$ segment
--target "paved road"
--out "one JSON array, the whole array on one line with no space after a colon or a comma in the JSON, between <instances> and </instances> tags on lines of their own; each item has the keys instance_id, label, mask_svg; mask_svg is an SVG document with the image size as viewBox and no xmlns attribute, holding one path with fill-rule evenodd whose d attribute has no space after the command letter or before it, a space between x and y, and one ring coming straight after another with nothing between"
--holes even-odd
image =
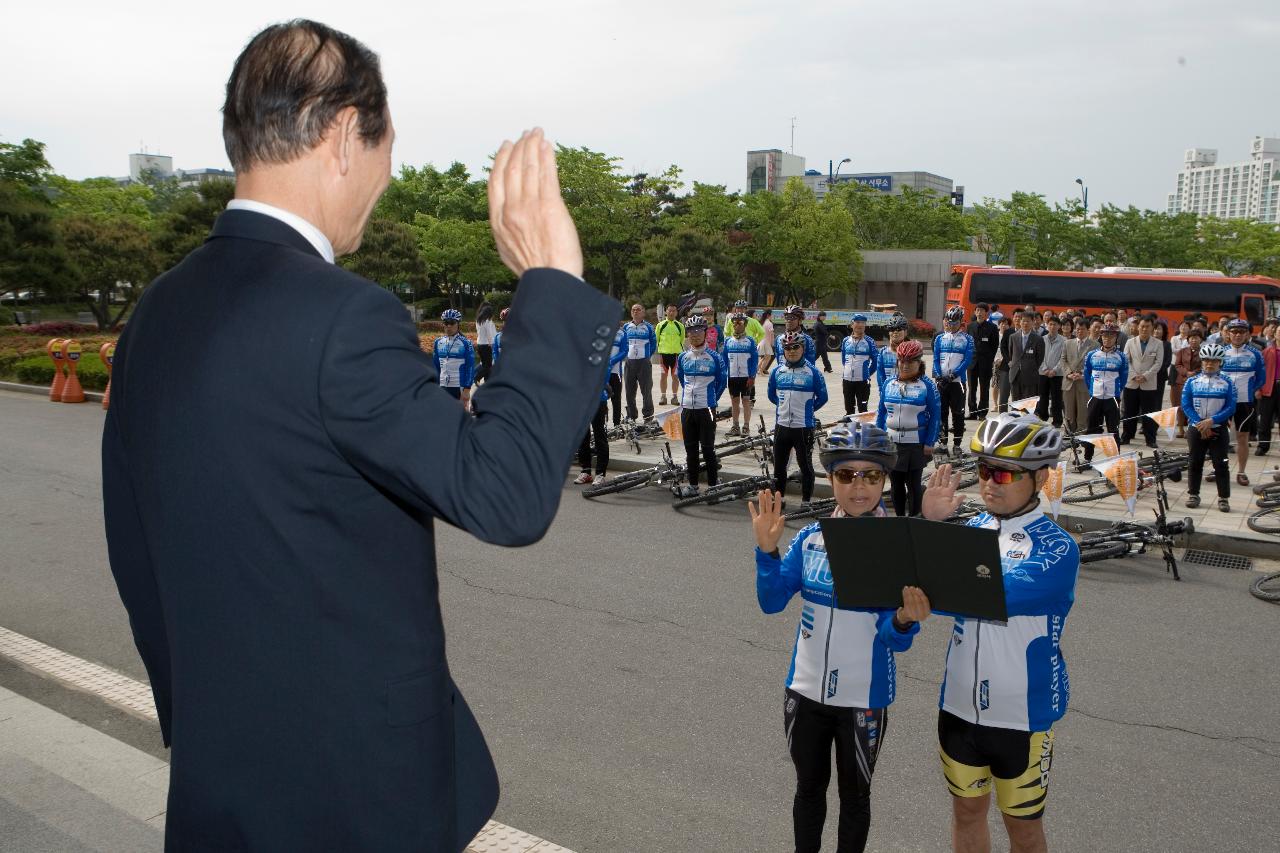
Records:
<instances>
[{"instance_id":1,"label":"paved road","mask_svg":"<svg viewBox=\"0 0 1280 853\"><path fill-rule=\"evenodd\" d=\"M486 729L505 785L497 819L579 851L783 850L788 845L791 769L784 750L780 702L796 612L764 617L756 606L745 510L735 505L676 515L660 491L585 502L568 485L559 518L546 540L523 551L492 548L448 527L440 529L441 585L453 670ZM1275 655L1280 646L1280 609L1247 596L1247 573L1185 566L1181 585L1166 579L1159 562L1143 558L1084 570L1064 642L1073 689L1071 710L1059 726L1048 825L1051 842L1060 850L1191 851L1219 849L1226 838L1236 850L1273 849L1280 832L1280 702ZM54 406L34 396L0 394L0 625L142 678L107 568L98 512L97 440L102 411L90 406ZM903 679L874 785L871 850L935 851L946 847L948 800L936 765L935 704L949 621L934 617L899 664ZM160 754L155 735L0 663L0 683Z\"/></svg>"}]
</instances>

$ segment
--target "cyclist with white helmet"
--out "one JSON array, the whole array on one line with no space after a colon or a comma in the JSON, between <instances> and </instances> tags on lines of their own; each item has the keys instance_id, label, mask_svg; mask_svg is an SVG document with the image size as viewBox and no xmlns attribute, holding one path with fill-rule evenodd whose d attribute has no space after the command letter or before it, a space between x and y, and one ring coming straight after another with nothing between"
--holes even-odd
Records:
<instances>
[{"instance_id":1,"label":"cyclist with white helmet","mask_svg":"<svg viewBox=\"0 0 1280 853\"><path fill-rule=\"evenodd\" d=\"M932 454L939 429L940 402L936 386L923 372L923 348L917 341L907 340L897 346L897 378L887 381L881 389L876 425L888 432L898 446L898 454L895 468L891 473L892 495L895 513L899 516L920 514L923 489L921 480L926 461Z\"/></svg>"},{"instance_id":2,"label":"cyclist with white helmet","mask_svg":"<svg viewBox=\"0 0 1280 853\"><path fill-rule=\"evenodd\" d=\"M845 410L846 414L860 413L868 411L871 377L878 372L878 350L873 340L866 335L867 317L861 313L855 313L850 322L850 334L844 338L841 344L842 382Z\"/></svg>"},{"instance_id":3,"label":"cyclist with white helmet","mask_svg":"<svg viewBox=\"0 0 1280 853\"><path fill-rule=\"evenodd\" d=\"M889 321L886 326L888 336L886 345L880 348L877 354L877 369L876 374L878 391L882 392L886 382L896 377L897 373L897 359L896 350L898 346L906 340L908 325L905 317L900 314L894 314Z\"/></svg>"},{"instance_id":4,"label":"cyclist with white helmet","mask_svg":"<svg viewBox=\"0 0 1280 853\"><path fill-rule=\"evenodd\" d=\"M707 320L699 314L688 318L684 324L689 347L679 355L676 365L676 377L679 387L680 420L685 448L689 483L683 487L680 496L687 498L698 494L700 461L705 464L708 487L718 484L718 461L715 449L715 409L728 381L727 366L722 356L705 344Z\"/></svg>"},{"instance_id":5,"label":"cyclist with white helmet","mask_svg":"<svg viewBox=\"0 0 1280 853\"><path fill-rule=\"evenodd\" d=\"M1205 456L1209 456L1213 465L1218 496L1218 508L1225 513L1229 511L1230 484L1228 459L1229 451L1229 424L1237 408L1236 384L1221 373L1225 347L1219 344L1203 344L1200 348L1201 371L1189 378L1183 386L1181 408L1191 428L1186 432L1190 456L1187 480L1186 506L1193 509L1200 505L1200 489Z\"/></svg>"},{"instance_id":6,"label":"cyclist with white helmet","mask_svg":"<svg viewBox=\"0 0 1280 853\"><path fill-rule=\"evenodd\" d=\"M974 356L974 341L962 328L964 320L964 309L957 305L949 308L944 315L944 331L936 336L933 342L933 376L940 396L942 448L945 452L945 438L948 433L952 436L954 452L958 455L962 449L962 442L965 429L965 401L968 370Z\"/></svg>"},{"instance_id":7,"label":"cyclist with white helmet","mask_svg":"<svg viewBox=\"0 0 1280 853\"><path fill-rule=\"evenodd\" d=\"M446 392L462 401L465 408L469 406L475 366L475 349L471 341L459 332L462 313L456 309L447 309L441 315L445 333L434 341L433 356L440 385Z\"/></svg>"},{"instance_id":8,"label":"cyclist with white helmet","mask_svg":"<svg viewBox=\"0 0 1280 853\"><path fill-rule=\"evenodd\" d=\"M1128 372L1128 360L1117 347L1119 328L1115 323L1105 323L1100 332L1101 346L1086 355L1083 365L1083 380L1090 397L1087 407L1086 433L1093 434L1105 427L1118 443L1120 414L1118 400L1127 382ZM1087 443L1084 449L1086 462L1093 458L1094 448L1092 443Z\"/></svg>"},{"instance_id":9,"label":"cyclist with white helmet","mask_svg":"<svg viewBox=\"0 0 1280 853\"><path fill-rule=\"evenodd\" d=\"M737 312L731 315L731 333L725 340L722 355L727 364L728 376L728 390L731 402L732 425L726 435L733 436L749 433L751 412L755 397L755 378L758 367L758 354L757 343L746 332L746 323L749 318L743 313Z\"/></svg>"},{"instance_id":10,"label":"cyclist with white helmet","mask_svg":"<svg viewBox=\"0 0 1280 853\"><path fill-rule=\"evenodd\" d=\"M818 368L805 358L805 336L798 331L784 333L779 340L780 360L769 375L768 398L776 407L774 439L774 468L775 488L781 497L785 496L789 456L794 449L801 475L803 504L810 503L816 478L812 464L812 447L817 420L814 413L828 402L828 393L824 379Z\"/></svg>"},{"instance_id":11,"label":"cyclist with white helmet","mask_svg":"<svg viewBox=\"0 0 1280 853\"><path fill-rule=\"evenodd\" d=\"M1233 418L1236 434L1238 471L1236 481L1240 486L1249 486L1250 482L1245 470L1247 464L1250 435L1256 429L1256 408L1265 380L1265 363L1260 351L1249 343L1251 326L1245 319L1235 318L1226 323L1224 336L1229 342L1224 348L1221 374L1235 384L1236 400L1236 410Z\"/></svg>"},{"instance_id":12,"label":"cyclist with white helmet","mask_svg":"<svg viewBox=\"0 0 1280 853\"><path fill-rule=\"evenodd\" d=\"M787 307L784 313L785 328L783 333L777 337L774 352L777 364L781 365L784 361L782 349L782 338L787 334L794 333L801 336L804 346L804 360L811 364L817 364L817 354L816 345L813 340L803 329L801 324L804 318L804 310L798 305L793 304Z\"/></svg>"},{"instance_id":13,"label":"cyclist with white helmet","mask_svg":"<svg viewBox=\"0 0 1280 853\"><path fill-rule=\"evenodd\" d=\"M759 321L749 313L747 300L740 299L735 301L733 308L733 313L740 313L747 317L745 330L747 334L754 340L758 346L765 337L765 330Z\"/></svg>"},{"instance_id":14,"label":"cyclist with white helmet","mask_svg":"<svg viewBox=\"0 0 1280 853\"><path fill-rule=\"evenodd\" d=\"M761 610L769 614L782 612L797 593L801 596L801 610L784 695L784 723L789 752L796 770L796 788L792 807L795 849L804 853L820 849L826 814L826 795L831 773L831 751L835 747L840 809L836 850L863 851L869 831L871 778L887 731L887 707L895 700L896 688L894 653L907 651L931 607L922 589L905 587L901 608L875 610L843 608L836 600L820 525L811 523L794 537L784 557L777 548L784 527L780 494L763 491L757 504L749 504L756 544L756 588ZM885 516L881 495L886 472L894 467L896 448L886 433L874 426L859 423L836 425L820 448L820 462L830 475L837 506L833 516Z\"/></svg>"},{"instance_id":15,"label":"cyclist with white helmet","mask_svg":"<svg viewBox=\"0 0 1280 853\"><path fill-rule=\"evenodd\" d=\"M986 509L968 524L998 531L1008 622L957 617L948 646L938 725L941 761L948 790L952 795L952 838L956 850L991 850L987 816L993 787L1012 851L1047 851L1043 819L1053 752L1053 724L1066 713L1069 696L1067 669L1060 646L1066 619L1073 603L1080 554L1074 539L1040 510L1040 492L1063 449L1062 431L1030 414L1006 413L981 423L969 449L978 456L978 473ZM925 517L938 521L952 513L961 496L954 494L959 477L945 464L933 474L925 500Z\"/></svg>"}]
</instances>

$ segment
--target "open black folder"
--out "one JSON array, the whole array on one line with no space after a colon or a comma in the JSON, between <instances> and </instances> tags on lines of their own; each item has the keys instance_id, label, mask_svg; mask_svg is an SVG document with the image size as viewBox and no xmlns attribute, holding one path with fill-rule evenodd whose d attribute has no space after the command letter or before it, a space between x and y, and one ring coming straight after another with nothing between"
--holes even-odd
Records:
<instances>
[{"instance_id":1,"label":"open black folder","mask_svg":"<svg viewBox=\"0 0 1280 853\"><path fill-rule=\"evenodd\" d=\"M837 601L841 607L896 608L902 604L902 587L917 586L924 590L934 611L997 621L1007 621L998 531L914 518L893 517L885 518L820 518Z\"/></svg>"}]
</instances>

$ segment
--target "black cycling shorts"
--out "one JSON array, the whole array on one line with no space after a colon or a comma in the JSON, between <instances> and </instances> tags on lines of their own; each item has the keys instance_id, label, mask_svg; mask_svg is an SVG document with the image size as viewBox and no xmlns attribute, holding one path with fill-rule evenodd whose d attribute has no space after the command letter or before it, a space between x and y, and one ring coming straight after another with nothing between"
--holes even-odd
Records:
<instances>
[{"instance_id":1,"label":"black cycling shorts","mask_svg":"<svg viewBox=\"0 0 1280 853\"><path fill-rule=\"evenodd\" d=\"M1048 778L1052 760L1053 731L1032 732L973 724L945 711L940 711L938 725L940 756L948 789L953 796L967 798L979 797L988 794L994 785L999 810L1011 817L1033 820L1043 816L1048 790Z\"/></svg>"},{"instance_id":2,"label":"black cycling shorts","mask_svg":"<svg viewBox=\"0 0 1280 853\"><path fill-rule=\"evenodd\" d=\"M730 377L728 380L728 392L731 398L741 397L747 395L749 398L754 399L754 385L752 377Z\"/></svg>"},{"instance_id":3,"label":"black cycling shorts","mask_svg":"<svg viewBox=\"0 0 1280 853\"><path fill-rule=\"evenodd\" d=\"M660 354L662 365L664 368L673 370L676 368L678 359L680 354L671 354L664 353Z\"/></svg>"},{"instance_id":4,"label":"black cycling shorts","mask_svg":"<svg viewBox=\"0 0 1280 853\"><path fill-rule=\"evenodd\" d=\"M1255 405L1252 403L1243 403L1237 402L1235 410L1232 419L1235 428L1237 432L1255 432L1257 428L1255 413Z\"/></svg>"}]
</instances>

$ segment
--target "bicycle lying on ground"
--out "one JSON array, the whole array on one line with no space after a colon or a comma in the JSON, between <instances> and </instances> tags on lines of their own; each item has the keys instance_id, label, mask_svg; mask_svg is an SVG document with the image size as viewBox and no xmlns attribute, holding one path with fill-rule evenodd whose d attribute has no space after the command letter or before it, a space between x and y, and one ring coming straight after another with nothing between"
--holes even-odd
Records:
<instances>
[{"instance_id":1,"label":"bicycle lying on ground","mask_svg":"<svg viewBox=\"0 0 1280 853\"><path fill-rule=\"evenodd\" d=\"M1182 472L1189 467L1190 457L1185 453L1171 453L1166 451L1156 450L1151 457L1141 457L1138 462L1138 491L1142 491L1155 483L1157 479L1167 478L1177 483L1181 480ZM1105 476L1101 475L1088 480L1066 486L1063 490L1062 502L1074 504L1088 502L1114 496L1119 492L1117 486Z\"/></svg>"},{"instance_id":2,"label":"bicycle lying on ground","mask_svg":"<svg viewBox=\"0 0 1280 853\"><path fill-rule=\"evenodd\" d=\"M1262 600L1280 604L1280 572L1260 576L1250 587L1251 594Z\"/></svg>"},{"instance_id":3,"label":"bicycle lying on ground","mask_svg":"<svg viewBox=\"0 0 1280 853\"><path fill-rule=\"evenodd\" d=\"M594 485L585 487L582 492L583 498L590 498L617 493L649 485L667 487L675 492L683 482L687 474L686 465L675 463L671 455L670 444L665 442L662 453L662 460L657 466L621 474L598 486Z\"/></svg>"},{"instance_id":4,"label":"bicycle lying on ground","mask_svg":"<svg viewBox=\"0 0 1280 853\"><path fill-rule=\"evenodd\" d=\"M1154 512L1156 519L1155 525L1126 521L1115 522L1105 529L1084 534L1079 540L1080 560L1082 564L1127 556L1132 553L1145 554L1149 546L1159 546L1164 559L1167 573L1171 573L1175 581L1180 581L1176 559L1173 554L1175 535L1191 535L1194 531L1194 523L1190 517L1175 522L1168 519L1169 502L1164 483L1169 473L1159 464L1152 466L1151 475L1157 497L1157 506ZM1163 454L1157 451L1157 458Z\"/></svg>"},{"instance_id":5,"label":"bicycle lying on ground","mask_svg":"<svg viewBox=\"0 0 1280 853\"><path fill-rule=\"evenodd\" d=\"M698 505L711 505L753 497L761 490L774 488L775 484L770 468L770 454L759 452L754 448L753 452L760 468L760 474L722 482L714 486L708 486L696 495L676 501L672 508L677 510ZM793 473L788 476L788 482L799 482L801 476L797 473Z\"/></svg>"},{"instance_id":6,"label":"bicycle lying on ground","mask_svg":"<svg viewBox=\"0 0 1280 853\"><path fill-rule=\"evenodd\" d=\"M610 428L605 435L610 442L624 440L631 444L637 454L641 453L640 440L644 440L660 438L665 435L662 426L655 422L639 422L629 418L624 418L619 424Z\"/></svg>"},{"instance_id":7,"label":"bicycle lying on ground","mask_svg":"<svg viewBox=\"0 0 1280 853\"><path fill-rule=\"evenodd\" d=\"M1280 470L1274 474L1277 479L1273 482L1260 484L1253 488L1254 494L1258 495L1256 503L1260 508L1248 517L1247 521L1248 527L1256 532L1272 535L1280 536Z\"/></svg>"}]
</instances>

